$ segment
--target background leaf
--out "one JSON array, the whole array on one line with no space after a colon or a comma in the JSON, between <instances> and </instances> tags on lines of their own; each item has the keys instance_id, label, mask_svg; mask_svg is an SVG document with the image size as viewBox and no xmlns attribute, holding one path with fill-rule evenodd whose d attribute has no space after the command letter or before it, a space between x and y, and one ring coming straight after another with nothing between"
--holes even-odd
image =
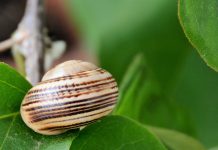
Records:
<instances>
[{"instance_id":1,"label":"background leaf","mask_svg":"<svg viewBox=\"0 0 218 150\"><path fill-rule=\"evenodd\" d=\"M140 54L135 57L125 75L119 89L120 93L118 107L114 110L114 114L127 116L145 124L150 124L156 126L158 126L175 129L191 134L194 134L194 130L191 124L188 114L178 105L176 101L174 101L169 97L161 92L160 87L158 83L152 76L152 72L148 69L146 65L146 61L142 54Z\"/></svg>"},{"instance_id":2,"label":"background leaf","mask_svg":"<svg viewBox=\"0 0 218 150\"><path fill-rule=\"evenodd\" d=\"M193 126L196 130L196 138L203 143L206 147L212 147L217 145L218 137L218 123L218 117L216 117L218 113L218 99L217 101L218 93L218 74L214 71L207 67L205 63L203 62L195 51L192 51L189 56L182 71L180 76L179 81L172 94L172 96L180 105L180 107L184 107L189 114L190 114L190 118Z\"/></svg>"},{"instance_id":3,"label":"background leaf","mask_svg":"<svg viewBox=\"0 0 218 150\"><path fill-rule=\"evenodd\" d=\"M196 140L182 133L180 133L176 131L160 128L148 126L146 127L160 138L160 139L166 146L169 150L206 150L203 145L202 145Z\"/></svg>"},{"instance_id":4,"label":"background leaf","mask_svg":"<svg viewBox=\"0 0 218 150\"><path fill-rule=\"evenodd\" d=\"M218 146L216 147L214 147L208 150L218 150Z\"/></svg>"},{"instance_id":5,"label":"background leaf","mask_svg":"<svg viewBox=\"0 0 218 150\"><path fill-rule=\"evenodd\" d=\"M147 129L135 122L126 118L119 116L109 116L94 124L87 127L79 133L79 136L73 141L71 149L74 150L91 150L89 149L98 150L133 150L131 149L143 150L147 149L152 150L166 150L166 148L160 143L161 142L154 137Z\"/></svg>"},{"instance_id":6,"label":"background leaf","mask_svg":"<svg viewBox=\"0 0 218 150\"><path fill-rule=\"evenodd\" d=\"M208 65L217 71L218 71L218 43L217 45L218 37L218 15L217 11L218 1L216 0L204 1L206 0L179 0L179 17L184 30L187 36L190 41L198 51L203 59L205 60Z\"/></svg>"},{"instance_id":7,"label":"background leaf","mask_svg":"<svg viewBox=\"0 0 218 150\"><path fill-rule=\"evenodd\" d=\"M120 84L119 93L119 101L117 105L115 111L114 109L114 114L125 115L134 119L138 120L139 118L141 106L143 104L143 100L136 97L133 97L137 91L137 90L141 88L142 87L138 85L143 85L142 80L147 79L147 75L145 63L143 54L138 54L133 60L131 64L126 72L122 82L122 84ZM146 92L141 92L144 93Z\"/></svg>"}]
</instances>

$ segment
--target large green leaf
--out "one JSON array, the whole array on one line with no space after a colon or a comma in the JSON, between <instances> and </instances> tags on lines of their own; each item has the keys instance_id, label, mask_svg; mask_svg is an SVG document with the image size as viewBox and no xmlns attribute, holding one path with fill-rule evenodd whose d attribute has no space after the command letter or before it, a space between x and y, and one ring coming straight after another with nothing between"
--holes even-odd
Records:
<instances>
[{"instance_id":1,"label":"large green leaf","mask_svg":"<svg viewBox=\"0 0 218 150\"><path fill-rule=\"evenodd\" d=\"M3 150L30 150L28 149L35 150L69 150L70 147L73 140L77 134L76 130L60 135L54 136L44 136L34 132L24 124L19 114L13 116L2 119L0 119L0 124L1 128L0 133L0 149Z\"/></svg>"},{"instance_id":2,"label":"large green leaf","mask_svg":"<svg viewBox=\"0 0 218 150\"><path fill-rule=\"evenodd\" d=\"M73 141L71 149L74 150L79 150L77 149L84 150L130 150L134 149L141 150L166 150L166 149L155 136L154 136L144 127L134 121L131 120L120 116L111 116L105 118L98 122L94 124L89 126L80 132L78 137Z\"/></svg>"},{"instance_id":3,"label":"large green leaf","mask_svg":"<svg viewBox=\"0 0 218 150\"><path fill-rule=\"evenodd\" d=\"M82 34L88 44L88 49L92 49L98 54L101 65L112 73L119 82L124 74L130 61L135 54L141 52L145 54L148 66L154 73L155 78L159 81L161 86L165 92L170 89L174 80L175 80L181 64L189 48L189 44L183 34L177 18L177 1L173 0L93 0L74 0L72 1L68 0L68 4L73 15L74 23L76 23Z\"/></svg>"},{"instance_id":4,"label":"large green leaf","mask_svg":"<svg viewBox=\"0 0 218 150\"><path fill-rule=\"evenodd\" d=\"M72 141L76 134L75 132L68 133L60 136L52 136L54 137L44 136L40 135L34 132L26 126L19 115L20 105L23 98L26 93L31 86L22 76L13 69L4 63L0 63L0 150L27 150L31 149L35 150L44 149L49 150L47 149L56 150L54 149L60 150L58 149L68 150L72 142Z\"/></svg>"},{"instance_id":5,"label":"large green leaf","mask_svg":"<svg viewBox=\"0 0 218 150\"><path fill-rule=\"evenodd\" d=\"M180 103L181 107L185 107L189 113L197 134L196 133L197 137L205 146L210 147L217 145L218 137L218 116L217 118L218 110L218 99L217 101L218 95L218 74L214 71L209 68L200 58L194 50L189 56L182 71L178 84L175 88L174 96L173 97Z\"/></svg>"},{"instance_id":6,"label":"large green leaf","mask_svg":"<svg viewBox=\"0 0 218 150\"><path fill-rule=\"evenodd\" d=\"M160 138L160 139L166 146L169 150L206 150L202 144L201 144L196 140L191 137L188 136L182 133L176 131L160 128L147 126L148 129L150 130Z\"/></svg>"},{"instance_id":7,"label":"large green leaf","mask_svg":"<svg viewBox=\"0 0 218 150\"><path fill-rule=\"evenodd\" d=\"M179 0L179 17L184 30L187 36L190 41L198 51L203 59L205 60L208 65L217 71L218 71L218 45L217 40L218 42L218 9L217 11L218 1L216 0L208 0L210 1L202 0Z\"/></svg>"},{"instance_id":8,"label":"large green leaf","mask_svg":"<svg viewBox=\"0 0 218 150\"><path fill-rule=\"evenodd\" d=\"M23 98L26 93L31 87L30 83L25 80L22 76L9 66L7 64L1 63L0 64L0 117L10 115L10 113L18 112L20 107L20 104Z\"/></svg>"}]
</instances>

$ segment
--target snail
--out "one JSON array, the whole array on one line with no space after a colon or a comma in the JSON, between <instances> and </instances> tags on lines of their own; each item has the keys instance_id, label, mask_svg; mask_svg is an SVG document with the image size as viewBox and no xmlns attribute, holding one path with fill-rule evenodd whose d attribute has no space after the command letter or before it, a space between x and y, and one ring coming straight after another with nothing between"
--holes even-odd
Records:
<instances>
[{"instance_id":1,"label":"snail","mask_svg":"<svg viewBox=\"0 0 218 150\"><path fill-rule=\"evenodd\" d=\"M117 84L115 80L110 73L105 70L98 67L90 63L82 61L76 60L71 60L58 65L46 73L42 79L38 84L28 91L22 102L20 110L22 118L26 125L38 133L46 135L53 135L60 134L69 130L83 127L94 122L107 115L112 111L115 106L117 100L118 94L118 89Z\"/></svg>"}]
</instances>

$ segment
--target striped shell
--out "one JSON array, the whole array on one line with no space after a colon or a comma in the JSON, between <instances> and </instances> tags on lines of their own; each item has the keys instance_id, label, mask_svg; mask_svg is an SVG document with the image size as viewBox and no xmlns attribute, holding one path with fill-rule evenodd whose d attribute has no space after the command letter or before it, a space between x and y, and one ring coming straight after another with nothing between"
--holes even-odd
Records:
<instances>
[{"instance_id":1,"label":"striped shell","mask_svg":"<svg viewBox=\"0 0 218 150\"><path fill-rule=\"evenodd\" d=\"M35 86L28 92L23 101L21 105L21 115L25 123L36 132L47 135L54 135L62 133L68 130L82 127L87 125L105 116L111 112L115 105L118 95L118 91L117 84L111 74L104 70L95 66L95 65L86 62L75 60L71 60L73 61L68 61L59 65L47 72L40 83Z\"/></svg>"}]
</instances>

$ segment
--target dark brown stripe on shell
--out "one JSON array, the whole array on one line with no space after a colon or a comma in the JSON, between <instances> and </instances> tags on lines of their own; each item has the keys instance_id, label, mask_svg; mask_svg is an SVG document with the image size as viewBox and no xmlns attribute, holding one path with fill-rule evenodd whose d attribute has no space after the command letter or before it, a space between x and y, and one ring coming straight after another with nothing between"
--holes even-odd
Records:
<instances>
[{"instance_id":1,"label":"dark brown stripe on shell","mask_svg":"<svg viewBox=\"0 0 218 150\"><path fill-rule=\"evenodd\" d=\"M68 108L64 108L58 109L60 108L56 109L60 111L57 112L56 110L56 112L52 110L48 110L44 112L35 112L37 113L33 112L28 115L38 118L37 117L45 115L49 116L50 115L57 115L69 113L77 112L77 111L89 109L101 106L102 105L104 105L116 102L116 96L115 98L106 100L107 101L98 102L100 103L95 103L91 105L87 105L82 108L80 107Z\"/></svg>"},{"instance_id":2,"label":"dark brown stripe on shell","mask_svg":"<svg viewBox=\"0 0 218 150\"><path fill-rule=\"evenodd\" d=\"M65 105L76 103L79 103L87 101L91 100L89 101L93 100L103 97L109 96L114 94L118 94L118 91L114 92L113 92L101 95L97 96L84 99L79 99L74 101L66 102L65 101ZM22 106L27 106L31 104L33 104L29 102L29 103L22 104ZM39 105L38 107L40 107Z\"/></svg>"},{"instance_id":3,"label":"dark brown stripe on shell","mask_svg":"<svg viewBox=\"0 0 218 150\"><path fill-rule=\"evenodd\" d=\"M59 113L57 113L49 115L45 115L35 116L31 117L30 122L33 123L49 119L59 118L63 117L67 117L69 116L81 114L90 112L105 108L111 106L115 105L116 102L115 101L107 104L106 104L94 107L83 109L82 110L78 108L77 110L71 111L62 112L61 114Z\"/></svg>"},{"instance_id":4,"label":"dark brown stripe on shell","mask_svg":"<svg viewBox=\"0 0 218 150\"><path fill-rule=\"evenodd\" d=\"M100 86L107 85L107 84L109 85L116 82L114 81L116 80L111 80L111 81L103 83L93 85L85 86L87 87L75 88L71 88L69 87L73 87L75 86L70 86L66 87L70 89L62 89L64 90L57 89L57 91L50 92L39 94L31 95L27 94L29 95L25 98L28 102L29 101L37 99L40 99L45 97L48 98L48 96L60 95L64 93L65 92L71 93L72 92L77 92L88 89L92 88L96 88ZM54 90L51 88L49 89L47 90Z\"/></svg>"},{"instance_id":5,"label":"dark brown stripe on shell","mask_svg":"<svg viewBox=\"0 0 218 150\"><path fill-rule=\"evenodd\" d=\"M44 99L39 100L35 101L32 101L22 104L22 106L29 106L27 105L38 103L42 101L44 102L54 100L60 100L66 98L78 97L82 95L93 93L103 91L106 89L97 89L99 90L87 91L89 92L80 93L72 95L64 96L55 97L47 98L47 97ZM116 86L114 86L109 89L114 89L118 87Z\"/></svg>"},{"instance_id":6,"label":"dark brown stripe on shell","mask_svg":"<svg viewBox=\"0 0 218 150\"><path fill-rule=\"evenodd\" d=\"M76 118L70 119L58 120L45 123L46 124L51 124L60 122L64 122L71 121L84 118L91 117L97 115L99 115L112 110L111 108L109 109L107 109L103 111L93 114L89 115Z\"/></svg>"},{"instance_id":7,"label":"dark brown stripe on shell","mask_svg":"<svg viewBox=\"0 0 218 150\"><path fill-rule=\"evenodd\" d=\"M82 109L78 108L77 108L73 110L65 110L61 112L53 112L46 114L42 114L30 116L30 117L34 119L42 118L46 117L45 118L49 117L49 119L54 118L65 117L69 115L67 114L72 114L76 115L85 112L83 111L88 112L86 111L91 112L88 110L97 110L97 108L104 108L103 106L109 107L107 106L110 105L111 105L116 103L116 99L112 100L114 101L111 101L101 104L93 106L90 106Z\"/></svg>"},{"instance_id":8,"label":"dark brown stripe on shell","mask_svg":"<svg viewBox=\"0 0 218 150\"><path fill-rule=\"evenodd\" d=\"M55 127L52 129L46 129L43 131L47 130L47 132L53 132L62 131L60 132L70 130L77 129L81 127L86 126L93 123L97 121L99 119L96 119L96 120L84 122L85 123L81 123L74 125L72 125L68 127L63 127L57 128L59 127L55 128Z\"/></svg>"},{"instance_id":9,"label":"dark brown stripe on shell","mask_svg":"<svg viewBox=\"0 0 218 150\"><path fill-rule=\"evenodd\" d=\"M47 80L41 82L36 85L40 85L46 83L50 83L59 81L69 79L69 80L72 79L84 77L87 77L91 75L91 74L95 74L96 73L95 71L99 72L100 73L99 71L101 71L101 73L105 73L106 72L105 70L100 68L97 68L93 70L83 71L76 74L65 76L60 77Z\"/></svg>"},{"instance_id":10,"label":"dark brown stripe on shell","mask_svg":"<svg viewBox=\"0 0 218 150\"><path fill-rule=\"evenodd\" d=\"M65 130L66 131L72 129L70 130L75 129L77 129L81 127L86 126L95 122L100 119L95 119L97 120L86 121L88 122L81 123L74 125L72 125L67 127L63 127L57 128L59 127L52 129L47 130L50 132L61 131Z\"/></svg>"},{"instance_id":11,"label":"dark brown stripe on shell","mask_svg":"<svg viewBox=\"0 0 218 150\"><path fill-rule=\"evenodd\" d=\"M65 130L70 129L74 129L79 127L84 126L97 121L98 120L100 119L98 118L93 120L92 120L79 123L75 124L68 125L64 126L55 126L40 128L39 130L43 131L46 130L52 130L50 131L60 130L67 129Z\"/></svg>"},{"instance_id":12,"label":"dark brown stripe on shell","mask_svg":"<svg viewBox=\"0 0 218 150\"><path fill-rule=\"evenodd\" d=\"M38 95L39 92L47 91L50 90L48 91L53 91L62 89L78 87L91 84L96 83L103 81L107 81L108 80L113 79L112 81L116 81L111 77L108 77L103 79L90 81L89 82L85 82L77 84L74 83L69 85L65 85L52 87L40 89L32 90L28 92L28 94L27 98L32 97L36 95ZM43 93L43 94L47 94L45 93L47 92Z\"/></svg>"},{"instance_id":13,"label":"dark brown stripe on shell","mask_svg":"<svg viewBox=\"0 0 218 150\"><path fill-rule=\"evenodd\" d=\"M118 95L113 95L115 96L105 97L107 98L103 97L102 98L97 100L98 101L93 101L97 99L95 99L91 101L89 101L86 103L77 103L74 101L69 104L77 104L75 105L68 105L69 103L68 101L68 104L64 103L60 103L48 105L35 107L29 108L24 111L28 111L26 112L31 111L33 112L29 113L29 115L34 115L45 112L48 112L60 110L64 110L78 107L87 106L94 104L97 104L102 102L103 101L107 101L111 99L117 98ZM57 106L66 106L64 107L60 107L54 108ZM49 109L44 109L47 108ZM42 109L44 110L39 110Z\"/></svg>"}]
</instances>

